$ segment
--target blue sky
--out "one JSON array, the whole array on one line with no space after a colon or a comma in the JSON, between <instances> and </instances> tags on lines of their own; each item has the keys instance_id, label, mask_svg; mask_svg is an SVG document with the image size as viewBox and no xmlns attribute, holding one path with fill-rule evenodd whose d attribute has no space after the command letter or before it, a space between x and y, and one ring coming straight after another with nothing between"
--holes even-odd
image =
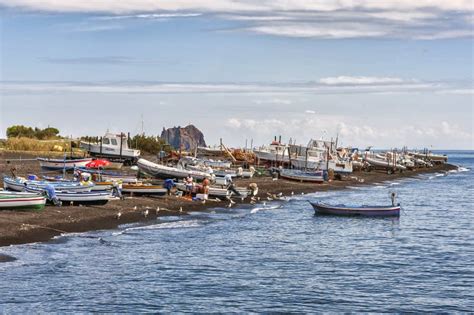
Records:
<instances>
[{"instance_id":1,"label":"blue sky","mask_svg":"<svg viewBox=\"0 0 474 315\"><path fill-rule=\"evenodd\" d=\"M217 143L221 136L228 145L243 145L248 138L258 145L267 143L275 134L305 144L310 138L339 136L343 144L358 146L397 147L404 146L455 149L473 149L473 8L469 1L338 1L261 1L257 6L249 1L164 1L126 0L111 3L106 1L0 0L1 24L1 81L0 138L8 125L23 124L43 127L50 125L58 127L64 135L100 135L107 130L140 132L142 116L147 134L159 134L162 128L192 123L204 131L208 143Z\"/></svg>"}]
</instances>

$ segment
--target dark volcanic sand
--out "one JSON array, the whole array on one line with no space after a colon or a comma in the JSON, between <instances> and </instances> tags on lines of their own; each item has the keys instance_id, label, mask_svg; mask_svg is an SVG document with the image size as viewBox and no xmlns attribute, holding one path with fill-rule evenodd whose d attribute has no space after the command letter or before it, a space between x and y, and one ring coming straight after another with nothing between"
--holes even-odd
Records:
<instances>
[{"instance_id":1,"label":"dark volcanic sand","mask_svg":"<svg viewBox=\"0 0 474 315\"><path fill-rule=\"evenodd\" d=\"M83 232L93 230L116 228L120 224L154 220L157 216L170 215L186 215L188 211L197 211L218 206L228 205L228 201L220 201L194 202L172 196L167 197L128 197L122 201L112 201L103 206L68 206L58 207L48 206L40 212L0 211L0 246L4 246L42 241L46 241L57 235L67 232ZM357 172L342 181L334 181L324 184L314 184L289 181L281 179L274 182L270 177L255 177L251 179L236 180L236 186L246 186L253 181L259 185L259 197L267 199L267 193L289 195L293 192L297 194L339 189L343 189L348 186L365 185L403 177L408 177L423 173L428 173L451 170L457 167L447 164L428 169L422 169L415 171L407 171L390 175L382 172ZM8 165L4 159L13 158L18 158L19 154L0 152L0 173L9 175L11 166L16 166L18 175L24 176L29 173L40 173L39 163L35 161L12 161ZM150 209L147 217L143 216L145 209ZM22 158L33 158L26 154L22 154ZM117 220L118 211L123 215ZM364 179L362 184L356 179ZM156 212L157 207L160 207L160 212ZM237 203L243 202L236 199Z\"/></svg>"}]
</instances>

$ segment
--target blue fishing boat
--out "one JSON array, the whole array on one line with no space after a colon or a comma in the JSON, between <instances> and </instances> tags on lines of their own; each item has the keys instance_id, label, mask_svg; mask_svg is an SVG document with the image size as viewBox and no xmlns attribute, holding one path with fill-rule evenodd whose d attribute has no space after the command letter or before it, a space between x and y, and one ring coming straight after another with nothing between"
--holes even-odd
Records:
<instances>
[{"instance_id":1,"label":"blue fishing boat","mask_svg":"<svg viewBox=\"0 0 474 315\"><path fill-rule=\"evenodd\" d=\"M69 181L69 182L64 181L56 182L52 182L41 180L29 180L25 178L19 177L14 178L6 176L3 178L4 184L4 188L10 190L17 191L19 192L24 191L26 186L30 187L34 187L43 188L49 185L53 186L57 190L80 192L88 192L94 187L93 183L83 185L78 182Z\"/></svg>"},{"instance_id":2,"label":"blue fishing boat","mask_svg":"<svg viewBox=\"0 0 474 315\"><path fill-rule=\"evenodd\" d=\"M391 206L361 206L355 207L343 205L330 205L320 202L310 202L314 209L316 214L327 215L350 216L360 216L383 217L396 216L397 218L400 214L400 204L395 205Z\"/></svg>"}]
</instances>

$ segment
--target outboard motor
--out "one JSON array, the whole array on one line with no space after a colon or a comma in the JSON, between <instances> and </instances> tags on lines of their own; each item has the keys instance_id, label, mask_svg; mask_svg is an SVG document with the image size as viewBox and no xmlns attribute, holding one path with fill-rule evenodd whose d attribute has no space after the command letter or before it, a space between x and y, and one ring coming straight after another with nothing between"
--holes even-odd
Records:
<instances>
[{"instance_id":1,"label":"outboard motor","mask_svg":"<svg viewBox=\"0 0 474 315\"><path fill-rule=\"evenodd\" d=\"M61 201L57 198L55 191L55 188L51 185L49 184L45 186L44 190L46 193L47 198L56 206L60 206L62 205Z\"/></svg>"}]
</instances>

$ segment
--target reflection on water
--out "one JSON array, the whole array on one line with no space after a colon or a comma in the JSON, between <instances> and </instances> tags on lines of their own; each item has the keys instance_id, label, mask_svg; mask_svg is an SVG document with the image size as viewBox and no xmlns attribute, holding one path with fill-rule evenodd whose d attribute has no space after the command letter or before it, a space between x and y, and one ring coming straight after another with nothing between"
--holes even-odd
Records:
<instances>
[{"instance_id":1,"label":"reflection on water","mask_svg":"<svg viewBox=\"0 0 474 315\"><path fill-rule=\"evenodd\" d=\"M464 153L458 157L452 155L451 160L465 167L461 171L421 176L417 179L402 179L373 186L354 187L347 190L295 196L285 201L233 208L218 208L181 217L163 217L147 225L125 225L116 230L64 235L47 243L12 246L1 251L19 260L1 264L0 312L64 312L68 311L121 312L185 311L194 312L280 312L348 311L363 312L472 311L474 276L472 265L474 261L472 171L474 155ZM352 204L390 203L389 194L396 190L403 208L401 218L345 218L315 215L307 200L321 199L328 202Z\"/></svg>"}]
</instances>

